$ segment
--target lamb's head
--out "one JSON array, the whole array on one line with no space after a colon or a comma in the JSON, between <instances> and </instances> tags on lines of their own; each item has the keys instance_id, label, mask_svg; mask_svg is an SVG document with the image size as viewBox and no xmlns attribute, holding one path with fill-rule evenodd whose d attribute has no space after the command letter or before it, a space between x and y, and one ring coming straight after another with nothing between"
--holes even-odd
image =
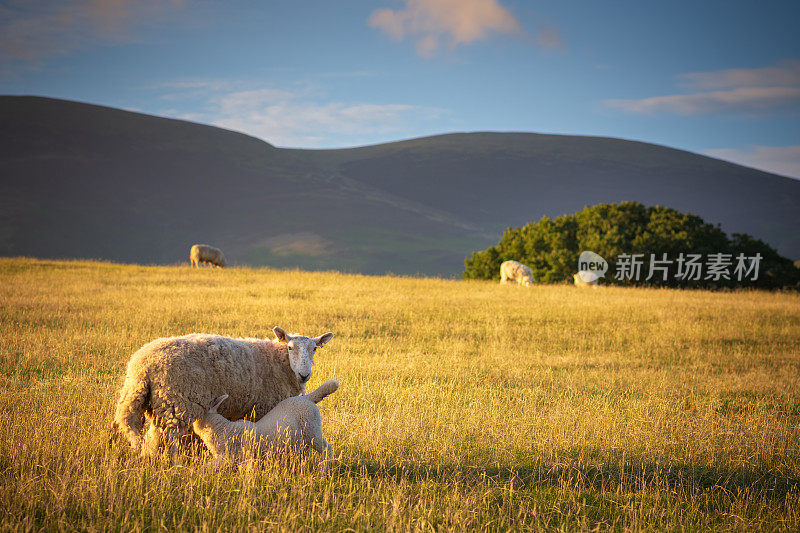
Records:
<instances>
[{"instance_id":1,"label":"lamb's head","mask_svg":"<svg viewBox=\"0 0 800 533\"><path fill-rule=\"evenodd\" d=\"M230 396L228 394L224 394L213 399L209 408L201 418L194 420L192 425L195 433L203 438L207 435L208 431L213 433L213 425L212 420L214 416L219 416L217 410L220 404Z\"/></svg>"},{"instance_id":2,"label":"lamb's head","mask_svg":"<svg viewBox=\"0 0 800 533\"><path fill-rule=\"evenodd\" d=\"M301 386L305 385L311 377L312 369L314 362L314 354L317 349L325 344L333 337L333 333L329 332L317 337L311 338L298 334L287 334L284 330L276 326L273 330L278 341L286 343L288 348L290 366Z\"/></svg>"},{"instance_id":3,"label":"lamb's head","mask_svg":"<svg viewBox=\"0 0 800 533\"><path fill-rule=\"evenodd\" d=\"M523 275L521 279L521 284L526 287L532 285L533 280L531 276L527 275Z\"/></svg>"}]
</instances>

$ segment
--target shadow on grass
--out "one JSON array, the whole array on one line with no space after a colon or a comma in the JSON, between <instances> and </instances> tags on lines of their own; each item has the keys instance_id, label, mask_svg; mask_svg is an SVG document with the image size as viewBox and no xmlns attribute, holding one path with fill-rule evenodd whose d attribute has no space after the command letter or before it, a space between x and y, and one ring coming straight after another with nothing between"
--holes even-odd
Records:
<instances>
[{"instance_id":1,"label":"shadow on grass","mask_svg":"<svg viewBox=\"0 0 800 533\"><path fill-rule=\"evenodd\" d=\"M502 485L511 484L518 490L551 488L555 486L567 486L579 490L593 490L599 492L641 492L655 489L672 493L679 497L689 497L703 493L723 493L733 497L754 494L773 501L785 500L787 496L800 494L800 477L780 474L773 469L745 468L729 468L706 464L669 461L660 462L633 454L602 452L584 448L565 452L561 461L556 462L540 461L532 456L521 458L509 465L482 465L468 466L450 463L442 464L419 461L385 462L369 459L349 460L346 454L333 462L330 473L342 476L366 476L376 481L404 482L414 484L426 482L448 484L456 480L463 483L476 483ZM210 455L199 440L186 437L183 442L187 460L195 465L209 462ZM120 458L130 455L125 446L116 448ZM135 464L138 458L126 457ZM166 454L162 459L169 462Z\"/></svg>"},{"instance_id":2,"label":"shadow on grass","mask_svg":"<svg viewBox=\"0 0 800 533\"><path fill-rule=\"evenodd\" d=\"M600 492L637 492L656 489L665 490L683 497L706 493L725 493L733 497L747 493L760 495L769 500L785 500L788 495L800 493L800 477L784 476L772 471L753 468L726 468L708 465L671 462L660 463L627 454L608 455L591 463L585 460L588 454L584 453L564 454L564 461L555 463L518 464L510 466L482 466L444 465L410 461L397 464L381 464L377 461L363 460L350 463L337 463L333 470L343 475L367 475L373 478L414 483L459 480L464 482L505 484L512 483L517 490L536 489L565 485L578 489L588 489Z\"/></svg>"}]
</instances>

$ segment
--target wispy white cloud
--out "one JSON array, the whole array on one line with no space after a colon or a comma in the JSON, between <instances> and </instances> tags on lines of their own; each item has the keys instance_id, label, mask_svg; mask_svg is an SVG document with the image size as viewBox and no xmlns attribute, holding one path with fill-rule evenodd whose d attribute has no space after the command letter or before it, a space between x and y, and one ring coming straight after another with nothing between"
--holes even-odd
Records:
<instances>
[{"instance_id":1,"label":"wispy white cloud","mask_svg":"<svg viewBox=\"0 0 800 533\"><path fill-rule=\"evenodd\" d=\"M179 100L180 86L186 87L188 98L196 102L199 90L205 90L201 112L184 113L163 111L167 116L211 124L256 136L278 146L312 148L330 148L372 143L427 123L432 124L448 114L445 109L397 103L387 104L327 101L315 90L308 88L249 87L243 90L241 82L221 83L215 80L175 82L163 85L172 89L165 95L172 104ZM227 90L232 86L241 87L236 90Z\"/></svg>"},{"instance_id":2,"label":"wispy white cloud","mask_svg":"<svg viewBox=\"0 0 800 533\"><path fill-rule=\"evenodd\" d=\"M237 81L222 79L183 79L147 85L141 88L145 90L157 92L162 100L170 101L183 102L190 100L206 101L210 95L241 90L245 85Z\"/></svg>"},{"instance_id":3,"label":"wispy white cloud","mask_svg":"<svg viewBox=\"0 0 800 533\"><path fill-rule=\"evenodd\" d=\"M659 113L671 113L683 115L691 115L723 111L740 112L765 112L797 108L800 103L800 61L786 61L775 66L751 69L728 69L716 71L689 73L678 75L679 84L687 89L696 89L701 91L635 99L611 99L603 101L606 106L632 113L650 114Z\"/></svg>"},{"instance_id":4,"label":"wispy white cloud","mask_svg":"<svg viewBox=\"0 0 800 533\"><path fill-rule=\"evenodd\" d=\"M745 149L726 148L708 149L702 152L707 155L765 171L800 179L800 145L773 147L765 146L756 146Z\"/></svg>"},{"instance_id":5,"label":"wispy white cloud","mask_svg":"<svg viewBox=\"0 0 800 533\"><path fill-rule=\"evenodd\" d=\"M687 87L708 90L753 87L781 87L800 86L800 61L796 60L782 61L774 66L749 69L726 69L715 71L688 73L680 75L681 85Z\"/></svg>"},{"instance_id":6,"label":"wispy white cloud","mask_svg":"<svg viewBox=\"0 0 800 533\"><path fill-rule=\"evenodd\" d=\"M188 89L193 89L201 91L214 91L227 90L240 84L236 81L221 79L185 79L183 80L177 80L169 81L148 86L147 88L154 89L172 89L180 91L184 91Z\"/></svg>"},{"instance_id":7,"label":"wispy white cloud","mask_svg":"<svg viewBox=\"0 0 800 533\"><path fill-rule=\"evenodd\" d=\"M41 0L33 2L29 0L11 0L0 4L0 59L13 61L34 62L51 55L67 53L97 42L114 42L128 39L131 25L148 20L183 6L185 0Z\"/></svg>"},{"instance_id":8,"label":"wispy white cloud","mask_svg":"<svg viewBox=\"0 0 800 533\"><path fill-rule=\"evenodd\" d=\"M608 107L614 108L633 113L639 113L650 114L662 112L684 115L692 115L726 110L741 111L764 111L779 108L790 107L800 103L800 87L753 87L751 88L740 88L723 91L717 91L680 95L671 95L628 100L622 99L612 99L605 102Z\"/></svg>"},{"instance_id":9,"label":"wispy white cloud","mask_svg":"<svg viewBox=\"0 0 800 533\"><path fill-rule=\"evenodd\" d=\"M375 10L368 19L369 25L382 31L392 38L399 41L407 37L416 40L416 50L422 57L431 57L441 46L454 47L485 39L494 34L520 35L524 33L518 19L506 8L499 4L497 0L405 0L404 8L396 10L386 8ZM544 40L552 42L551 35Z\"/></svg>"}]
</instances>

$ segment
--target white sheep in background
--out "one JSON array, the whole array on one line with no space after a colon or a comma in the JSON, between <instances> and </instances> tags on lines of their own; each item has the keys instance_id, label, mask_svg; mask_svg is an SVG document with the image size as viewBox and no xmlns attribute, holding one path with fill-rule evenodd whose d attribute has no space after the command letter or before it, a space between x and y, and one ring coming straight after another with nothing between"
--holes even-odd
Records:
<instances>
[{"instance_id":1,"label":"white sheep in background","mask_svg":"<svg viewBox=\"0 0 800 533\"><path fill-rule=\"evenodd\" d=\"M205 263L222 268L226 266L226 260L221 250L211 246L203 244L194 244L190 250L190 259L192 267L199 267L201 263Z\"/></svg>"},{"instance_id":2,"label":"white sheep in background","mask_svg":"<svg viewBox=\"0 0 800 533\"><path fill-rule=\"evenodd\" d=\"M329 380L308 395L288 398L282 401L267 414L255 423L247 420L231 421L217 413L217 407L229 396L225 394L213 400L205 416L193 422L193 430L203 441L214 456L214 465L219 466L240 461L248 451L253 451L257 457L263 457L271 453L286 454L301 454L312 449L316 450L322 458L320 465L322 471L326 472L332 457L332 447L324 437L322 431L320 411L316 404L324 398L338 389L339 383L335 380Z\"/></svg>"},{"instance_id":3,"label":"white sheep in background","mask_svg":"<svg viewBox=\"0 0 800 533\"><path fill-rule=\"evenodd\" d=\"M204 416L213 399L224 391L231 396L219 413L232 420L247 418L259 420L284 399L304 393L305 385L310 378L316 349L327 343L334 335L330 332L315 338L295 334L289 335L282 328L274 327L275 340L250 338L236 339L217 335L199 334L157 339L145 345L132 355L128 365L125 382L120 392L114 422L115 429L127 438L134 449L145 455L153 455L162 441L167 444L175 463L179 460L179 438L190 431L193 422ZM150 429L143 438L143 417L151 421Z\"/></svg>"},{"instance_id":4,"label":"white sheep in background","mask_svg":"<svg viewBox=\"0 0 800 533\"><path fill-rule=\"evenodd\" d=\"M501 283L513 282L525 286L530 286L534 280L531 268L517 261L510 260L502 262L500 269L501 279Z\"/></svg>"},{"instance_id":5,"label":"white sheep in background","mask_svg":"<svg viewBox=\"0 0 800 533\"><path fill-rule=\"evenodd\" d=\"M584 287L598 287L598 279L597 275L591 272L587 271L580 271L572 276L573 278L575 286Z\"/></svg>"}]
</instances>

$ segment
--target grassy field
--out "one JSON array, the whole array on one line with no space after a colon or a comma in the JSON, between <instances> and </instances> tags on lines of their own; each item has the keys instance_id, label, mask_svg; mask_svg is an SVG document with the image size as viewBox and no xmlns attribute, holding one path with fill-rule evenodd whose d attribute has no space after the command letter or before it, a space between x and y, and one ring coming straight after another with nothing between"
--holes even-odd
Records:
<instances>
[{"instance_id":1,"label":"grassy field","mask_svg":"<svg viewBox=\"0 0 800 533\"><path fill-rule=\"evenodd\" d=\"M145 267L98 263L0 259L0 530L236 530L272 528L290 530L421 530L456 529L799 530L800 522L800 295L762 292L723 293L619 288L581 290L568 286L537 286L527 289L490 283L248 269L192 270L187 267ZM109 449L106 434L128 357L150 339L201 331L237 336L270 336L274 325L314 336L330 330L337 335L319 354L311 388L334 376L341 380L341 389L321 404L324 431L338 458L328 476L314 475L309 468L248 464L239 469L209 471L200 461L178 469L165 462L141 463L121 443Z\"/></svg>"}]
</instances>

